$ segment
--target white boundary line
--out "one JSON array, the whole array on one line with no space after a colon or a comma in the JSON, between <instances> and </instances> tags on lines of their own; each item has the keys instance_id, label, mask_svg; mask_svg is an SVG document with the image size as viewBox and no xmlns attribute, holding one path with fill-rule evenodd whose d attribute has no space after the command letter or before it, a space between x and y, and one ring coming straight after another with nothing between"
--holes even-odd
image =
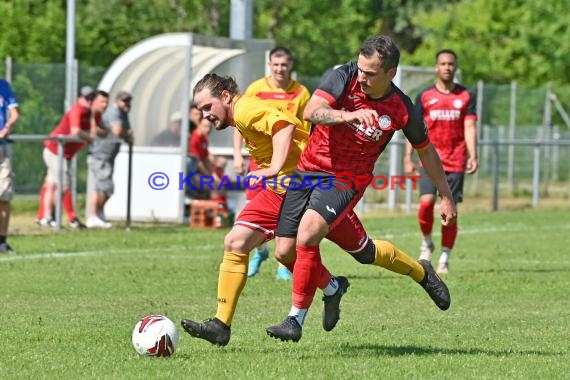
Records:
<instances>
[{"instance_id":1,"label":"white boundary line","mask_svg":"<svg viewBox=\"0 0 570 380\"><path fill-rule=\"evenodd\" d=\"M9 261L24 260L28 260L50 258L64 258L73 257L94 256L101 255L102 252L53 252L49 253L26 255L17 255L7 254L0 257L0 262Z\"/></svg>"},{"instance_id":2,"label":"white boundary line","mask_svg":"<svg viewBox=\"0 0 570 380\"><path fill-rule=\"evenodd\" d=\"M115 256L122 253L132 253L135 249L139 258L146 257L159 257L171 259L179 258L181 256L175 256L162 254L155 254L149 255L149 253L153 253L158 250L155 248L144 249L136 248L131 249L107 249L99 251L73 252L56 252L20 255L16 254L4 254L0 255L0 263L5 262L23 260L33 260L37 259L62 258L85 257L105 256L111 254ZM216 247L213 245L208 244L201 247L204 249L216 249L221 247ZM181 247L169 247L164 249L165 252L173 250L179 251Z\"/></svg>"},{"instance_id":3,"label":"white boundary line","mask_svg":"<svg viewBox=\"0 0 570 380\"><path fill-rule=\"evenodd\" d=\"M5 262L23 260L45 259L50 258L61 258L84 257L101 256L110 253L132 252L132 249L119 249L115 250L107 249L104 251L69 252L56 252L26 255L1 254L0 259L0 263ZM527 225L522 223L507 224L500 227L470 228L460 229L460 234L465 235L488 234L510 232L535 231L546 230L570 230L570 224L546 225L540 227ZM390 232L384 232L376 230L368 230L369 237L377 239L388 239L414 237L419 236L419 231L398 233ZM156 252L155 248L146 250L144 249L137 249L138 253L149 252ZM203 247L211 249L216 247L208 245ZM438 236L439 231L434 231L434 236ZM328 240L324 239L325 242L332 243Z\"/></svg>"}]
</instances>

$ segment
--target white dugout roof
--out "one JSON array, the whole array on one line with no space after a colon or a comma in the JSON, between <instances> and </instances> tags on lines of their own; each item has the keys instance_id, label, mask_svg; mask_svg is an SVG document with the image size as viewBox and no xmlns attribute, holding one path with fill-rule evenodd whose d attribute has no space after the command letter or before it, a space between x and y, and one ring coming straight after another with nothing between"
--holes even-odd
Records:
<instances>
[{"instance_id":1,"label":"white dugout roof","mask_svg":"<svg viewBox=\"0 0 570 380\"><path fill-rule=\"evenodd\" d=\"M242 92L254 80L265 74L266 52L275 46L273 40L234 40L227 38L206 36L190 33L170 33L152 37L141 41L129 48L116 59L105 74L98 87L110 93L110 100L114 101L115 94L121 90L129 91L133 96L132 108L130 114L130 120L136 136L136 145L148 145L153 137L168 126L169 117L173 112L185 110L191 99L193 86L206 74L213 72L222 75L230 75L235 78ZM215 133L210 136L210 146L215 147L232 146L226 143L225 133Z\"/></svg>"}]
</instances>

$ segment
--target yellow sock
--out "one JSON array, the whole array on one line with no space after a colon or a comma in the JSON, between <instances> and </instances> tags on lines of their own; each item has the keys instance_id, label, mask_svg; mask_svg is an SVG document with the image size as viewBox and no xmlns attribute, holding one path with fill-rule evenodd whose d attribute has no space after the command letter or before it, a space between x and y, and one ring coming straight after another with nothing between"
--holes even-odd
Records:
<instances>
[{"instance_id":1,"label":"yellow sock","mask_svg":"<svg viewBox=\"0 0 570 380\"><path fill-rule=\"evenodd\" d=\"M249 253L224 252L224 257L220 267L218 285L217 310L216 317L230 327L240 294L246 283L247 279L247 273L249 257Z\"/></svg>"},{"instance_id":2,"label":"yellow sock","mask_svg":"<svg viewBox=\"0 0 570 380\"><path fill-rule=\"evenodd\" d=\"M380 266L397 273L409 276L419 283L425 277L425 272L422 266L416 261L388 241L374 240L374 243L376 247L376 254L374 262L374 265Z\"/></svg>"}]
</instances>

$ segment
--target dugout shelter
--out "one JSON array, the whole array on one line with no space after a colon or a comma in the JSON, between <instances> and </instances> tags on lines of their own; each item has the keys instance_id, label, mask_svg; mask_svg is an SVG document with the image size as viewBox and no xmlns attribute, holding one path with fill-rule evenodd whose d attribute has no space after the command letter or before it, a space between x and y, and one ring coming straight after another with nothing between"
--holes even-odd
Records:
<instances>
[{"instance_id":1,"label":"dugout shelter","mask_svg":"<svg viewBox=\"0 0 570 380\"><path fill-rule=\"evenodd\" d=\"M220 75L234 76L242 92L254 80L265 75L267 51L274 47L273 40L239 40L188 33L168 33L142 40L128 49L115 60L103 76L98 88L110 92L110 105L119 91L125 90L131 93L133 97L129 118L135 137L132 160L131 203L131 220L145 221L158 220L162 221L183 222L185 195L183 190L179 190L179 173L185 170L189 123L187 117L183 117L179 146L153 146L153 138L168 127L171 116L176 113L187 116L194 86L205 74L214 72ZM127 203L128 146L123 144L115 163L115 192L108 202L105 209L108 219L125 219ZM210 153L231 156L233 128L222 131L213 131L209 138ZM163 184L169 184L162 190L151 189L151 185ZM93 180L88 178L88 193L90 198ZM154 173L162 173L162 177L151 179Z\"/></svg>"}]
</instances>

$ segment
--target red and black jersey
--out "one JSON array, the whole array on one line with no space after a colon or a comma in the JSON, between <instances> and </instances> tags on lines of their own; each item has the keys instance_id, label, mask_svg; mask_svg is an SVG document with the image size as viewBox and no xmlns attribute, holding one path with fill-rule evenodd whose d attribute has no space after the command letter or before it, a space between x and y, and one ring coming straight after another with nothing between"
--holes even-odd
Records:
<instances>
[{"instance_id":1,"label":"red and black jersey","mask_svg":"<svg viewBox=\"0 0 570 380\"><path fill-rule=\"evenodd\" d=\"M464 172L467 158L467 151L464 132L464 120L477 119L476 108L476 97L463 86L456 84L453 90L449 93L443 93L437 89L435 85L428 87L419 94L416 100L416 106L423 116L428 129L430 139L440 157L445 171L450 172Z\"/></svg>"},{"instance_id":2,"label":"red and black jersey","mask_svg":"<svg viewBox=\"0 0 570 380\"><path fill-rule=\"evenodd\" d=\"M353 175L372 175L375 163L397 130L402 130L414 147L421 148L427 145L429 141L423 120L409 97L393 84L391 90L384 96L378 99L372 99L362 92L357 77L357 62L350 62L332 71L325 75L314 94L327 99L332 108L351 112L360 109L373 109L377 111L379 117L375 126L367 126L345 123L329 126L316 124L307 146L300 158L298 169L303 171L324 172L332 174L349 173Z\"/></svg>"}]
</instances>

